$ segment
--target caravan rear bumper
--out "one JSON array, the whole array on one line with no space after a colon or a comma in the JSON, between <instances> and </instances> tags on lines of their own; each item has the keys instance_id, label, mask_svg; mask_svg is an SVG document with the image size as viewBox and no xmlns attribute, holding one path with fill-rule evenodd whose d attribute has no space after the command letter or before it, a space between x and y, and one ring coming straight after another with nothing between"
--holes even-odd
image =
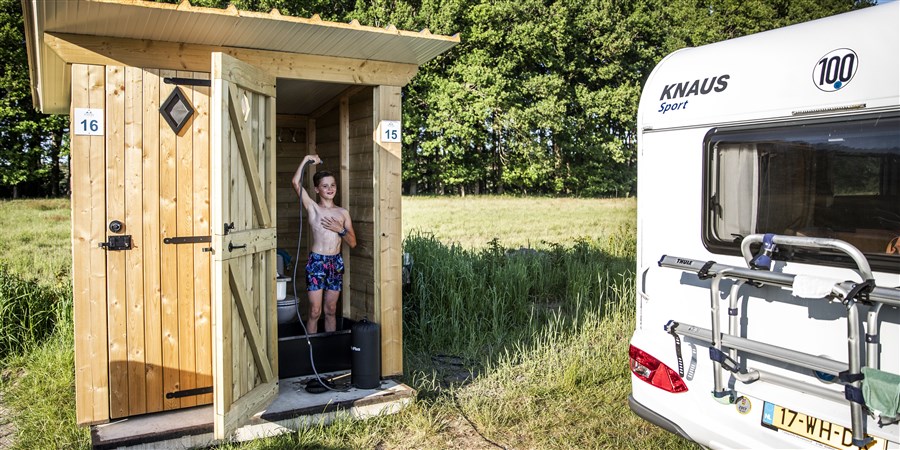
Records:
<instances>
[{"instance_id":1,"label":"caravan rear bumper","mask_svg":"<svg viewBox=\"0 0 900 450\"><path fill-rule=\"evenodd\" d=\"M631 410L640 417L645 420L685 439L692 440L683 429L670 420L644 406L633 398L631 394L628 395L628 403Z\"/></svg>"}]
</instances>

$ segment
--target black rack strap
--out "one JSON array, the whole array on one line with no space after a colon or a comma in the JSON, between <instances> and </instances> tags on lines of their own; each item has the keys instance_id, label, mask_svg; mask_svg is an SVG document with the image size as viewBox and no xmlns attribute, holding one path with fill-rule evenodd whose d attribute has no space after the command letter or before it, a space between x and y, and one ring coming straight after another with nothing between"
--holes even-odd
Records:
<instances>
[{"instance_id":1,"label":"black rack strap","mask_svg":"<svg viewBox=\"0 0 900 450\"><path fill-rule=\"evenodd\" d=\"M678 371L679 377L684 377L684 369L680 338L676 332L676 329L679 324L677 322L670 320L665 327L666 331L673 336L675 343L675 348L677 360Z\"/></svg>"}]
</instances>

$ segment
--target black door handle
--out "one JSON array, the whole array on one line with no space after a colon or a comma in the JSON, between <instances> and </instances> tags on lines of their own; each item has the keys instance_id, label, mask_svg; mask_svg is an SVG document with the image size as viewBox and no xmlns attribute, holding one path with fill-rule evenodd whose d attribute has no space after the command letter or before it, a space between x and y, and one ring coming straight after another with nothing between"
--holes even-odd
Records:
<instances>
[{"instance_id":1,"label":"black door handle","mask_svg":"<svg viewBox=\"0 0 900 450\"><path fill-rule=\"evenodd\" d=\"M247 245L233 245L233 243L229 242L228 248L229 252L231 252L235 249L247 248Z\"/></svg>"}]
</instances>

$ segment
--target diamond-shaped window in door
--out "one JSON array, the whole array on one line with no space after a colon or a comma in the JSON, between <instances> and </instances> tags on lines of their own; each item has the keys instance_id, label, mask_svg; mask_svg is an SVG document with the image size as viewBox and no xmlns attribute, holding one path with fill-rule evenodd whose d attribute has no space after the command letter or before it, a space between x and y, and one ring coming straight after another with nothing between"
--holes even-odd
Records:
<instances>
[{"instance_id":1,"label":"diamond-shaped window in door","mask_svg":"<svg viewBox=\"0 0 900 450\"><path fill-rule=\"evenodd\" d=\"M175 87L173 91L160 107L160 113L175 133L178 134L194 113L194 109L191 105L190 102L179 88Z\"/></svg>"}]
</instances>

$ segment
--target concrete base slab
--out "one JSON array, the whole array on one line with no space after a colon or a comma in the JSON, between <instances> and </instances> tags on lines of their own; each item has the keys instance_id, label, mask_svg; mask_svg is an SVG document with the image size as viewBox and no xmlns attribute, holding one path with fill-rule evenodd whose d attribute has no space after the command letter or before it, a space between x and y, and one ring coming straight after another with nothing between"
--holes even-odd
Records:
<instances>
[{"instance_id":1,"label":"concrete base slab","mask_svg":"<svg viewBox=\"0 0 900 450\"><path fill-rule=\"evenodd\" d=\"M267 409L257 414L244 426L238 429L231 438L231 441L241 442L295 432L301 427L311 424L329 423L341 412L358 419L395 413L411 402L415 395L415 390L404 384L391 380L382 380L380 388L366 390L351 388L345 392L328 391L321 394L312 394L305 391L305 386L310 377L280 379L278 396ZM213 438L213 405L198 407L132 417L111 423L91 427L92 443L95 449L182 449L207 447L218 443ZM341 373L323 374L329 378Z\"/></svg>"}]
</instances>

